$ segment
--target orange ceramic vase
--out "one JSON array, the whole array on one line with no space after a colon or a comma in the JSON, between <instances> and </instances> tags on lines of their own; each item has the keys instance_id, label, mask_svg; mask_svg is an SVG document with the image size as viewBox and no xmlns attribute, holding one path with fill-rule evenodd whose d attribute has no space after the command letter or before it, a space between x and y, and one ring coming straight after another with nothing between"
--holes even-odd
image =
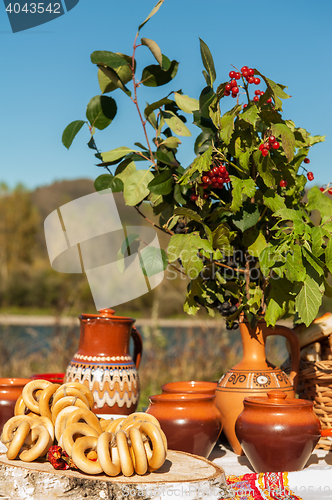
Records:
<instances>
[{"instance_id":1,"label":"orange ceramic vase","mask_svg":"<svg viewBox=\"0 0 332 500\"><path fill-rule=\"evenodd\" d=\"M286 393L287 397L294 398L299 370L300 350L298 336L290 329L279 325L274 328L266 326L265 321L261 320L255 329L250 328L246 321L240 322L240 330L243 347L243 356L241 361L231 369L220 379L216 391L216 405L221 413L223 425L223 431L234 452L239 455L244 454L235 432L235 423L243 408L243 401L245 397L264 396L272 389L280 390ZM289 378L284 372L267 361L265 351L266 338L272 335L281 335L287 339L291 348L291 372Z\"/></svg>"},{"instance_id":2,"label":"orange ceramic vase","mask_svg":"<svg viewBox=\"0 0 332 500\"><path fill-rule=\"evenodd\" d=\"M142 353L142 339L139 333L133 325L135 320L128 317L116 316L112 309L104 309L98 314L84 314L79 317L81 324L79 346L67 369L64 382L77 381L89 387L93 394L95 403L93 410L96 414L119 414L128 415L136 410L139 400L140 391L138 371ZM134 343L134 353L132 358L129 353L130 337Z\"/></svg>"}]
</instances>

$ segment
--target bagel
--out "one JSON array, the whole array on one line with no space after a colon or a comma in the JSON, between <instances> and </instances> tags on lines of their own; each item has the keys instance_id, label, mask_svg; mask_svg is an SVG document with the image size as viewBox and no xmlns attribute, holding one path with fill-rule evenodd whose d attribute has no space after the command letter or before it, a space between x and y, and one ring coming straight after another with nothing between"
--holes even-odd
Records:
<instances>
[{"instance_id":1,"label":"bagel","mask_svg":"<svg viewBox=\"0 0 332 500\"><path fill-rule=\"evenodd\" d=\"M121 468L119 455L118 450L115 445L115 438L114 434L108 432L104 432L98 437L97 446L97 453L99 462L103 470L107 475L112 476L116 476L121 472Z\"/></svg>"},{"instance_id":2,"label":"bagel","mask_svg":"<svg viewBox=\"0 0 332 500\"><path fill-rule=\"evenodd\" d=\"M105 430L112 433L116 431L114 430L120 425L123 420L125 420L125 417L121 418L118 418L110 421L109 419L108 424Z\"/></svg>"},{"instance_id":3,"label":"bagel","mask_svg":"<svg viewBox=\"0 0 332 500\"><path fill-rule=\"evenodd\" d=\"M22 395L20 395L17 400L15 404L14 411L14 416L21 415L25 415L28 410L29 410L25 404L23 399Z\"/></svg>"},{"instance_id":4,"label":"bagel","mask_svg":"<svg viewBox=\"0 0 332 500\"><path fill-rule=\"evenodd\" d=\"M77 423L81 421L83 421L87 424L92 427L100 434L102 433L102 429L98 418L93 412L87 409L83 408L78 408L74 411L67 417L66 426L69 426L70 424Z\"/></svg>"},{"instance_id":5,"label":"bagel","mask_svg":"<svg viewBox=\"0 0 332 500\"><path fill-rule=\"evenodd\" d=\"M94 461L90 460L84 453L88 450L96 450L98 438L94 436L85 436L77 439L73 445L72 450L72 459L77 467L84 472L88 474L98 474L104 472L98 460Z\"/></svg>"},{"instance_id":6,"label":"bagel","mask_svg":"<svg viewBox=\"0 0 332 500\"><path fill-rule=\"evenodd\" d=\"M103 432L107 430L106 429L111 422L114 422L114 419L113 418L109 419L105 419L101 418L99 421L101 427Z\"/></svg>"},{"instance_id":7,"label":"bagel","mask_svg":"<svg viewBox=\"0 0 332 500\"><path fill-rule=\"evenodd\" d=\"M69 413L70 413L76 410L78 408L75 406L67 406L60 411L57 416L54 425L55 437L58 442L66 427L67 420Z\"/></svg>"},{"instance_id":8,"label":"bagel","mask_svg":"<svg viewBox=\"0 0 332 500\"><path fill-rule=\"evenodd\" d=\"M74 423L67 426L62 436L62 446L70 457L72 453L72 449L75 439L75 435L77 440L77 438L83 436L93 436L98 438L99 434L95 429L88 425L84 423Z\"/></svg>"},{"instance_id":9,"label":"bagel","mask_svg":"<svg viewBox=\"0 0 332 500\"><path fill-rule=\"evenodd\" d=\"M160 429L150 422L143 422L140 427L140 432L150 440L152 447L151 453L147 453L147 457L149 466L149 470L153 471L158 469L162 466L166 459L167 450L167 446L165 446L164 441L162 434L160 431ZM147 445L145 445L145 450L147 450Z\"/></svg>"},{"instance_id":10,"label":"bagel","mask_svg":"<svg viewBox=\"0 0 332 500\"><path fill-rule=\"evenodd\" d=\"M24 419L18 426L14 436L9 445L6 456L10 460L14 460L19 453L23 445L25 440L29 433L31 428L29 422Z\"/></svg>"},{"instance_id":11,"label":"bagel","mask_svg":"<svg viewBox=\"0 0 332 500\"><path fill-rule=\"evenodd\" d=\"M25 462L31 462L42 456L46 454L53 441L52 440L47 429L43 425L39 425L32 428L31 431L31 438L34 443L30 449L22 451L19 456L20 459Z\"/></svg>"},{"instance_id":12,"label":"bagel","mask_svg":"<svg viewBox=\"0 0 332 500\"><path fill-rule=\"evenodd\" d=\"M83 401L89 409L90 411L91 407L89 401L83 393L83 392L76 388L72 387L66 387L60 386L59 385L60 389L56 391L56 394L54 394L52 406L54 406L56 402L62 398L69 396L77 397Z\"/></svg>"},{"instance_id":13,"label":"bagel","mask_svg":"<svg viewBox=\"0 0 332 500\"><path fill-rule=\"evenodd\" d=\"M120 464L123 475L128 477L134 474L134 468L132 459L127 440L126 432L120 430L116 432L115 437L119 456Z\"/></svg>"},{"instance_id":14,"label":"bagel","mask_svg":"<svg viewBox=\"0 0 332 500\"><path fill-rule=\"evenodd\" d=\"M45 380L37 379L27 383L24 387L22 393L22 397L26 406L33 412L40 415L39 404L37 398L35 397L38 390L42 391L48 386L53 384L50 382Z\"/></svg>"},{"instance_id":15,"label":"bagel","mask_svg":"<svg viewBox=\"0 0 332 500\"><path fill-rule=\"evenodd\" d=\"M55 393L60 386L60 384L51 384L42 391L40 395L38 403L39 405L39 412L41 416L44 416L52 420L51 406L50 402Z\"/></svg>"},{"instance_id":16,"label":"bagel","mask_svg":"<svg viewBox=\"0 0 332 500\"><path fill-rule=\"evenodd\" d=\"M90 408L93 408L94 404L94 398L92 393L88 387L81 383L77 382L69 382L62 384L61 388L62 387L73 387L81 391L85 396L88 399Z\"/></svg>"},{"instance_id":17,"label":"bagel","mask_svg":"<svg viewBox=\"0 0 332 500\"><path fill-rule=\"evenodd\" d=\"M148 462L146 453L141 432L137 427L131 427L129 430L129 436L130 440L135 472L140 475L142 475L146 473L148 469Z\"/></svg>"},{"instance_id":18,"label":"bagel","mask_svg":"<svg viewBox=\"0 0 332 500\"><path fill-rule=\"evenodd\" d=\"M129 415L119 424L119 428L115 431L122 429L121 430L128 425L131 421L135 420L138 421L138 420L150 422L160 428L160 424L158 420L154 416L144 412L136 412Z\"/></svg>"},{"instance_id":19,"label":"bagel","mask_svg":"<svg viewBox=\"0 0 332 500\"><path fill-rule=\"evenodd\" d=\"M4 424L1 436L1 442L7 446L8 449L10 443L14 437L14 435L18 428L21 423L25 421L29 423L31 425L30 426L34 424L35 420L31 417L26 415L19 415L12 417Z\"/></svg>"},{"instance_id":20,"label":"bagel","mask_svg":"<svg viewBox=\"0 0 332 500\"><path fill-rule=\"evenodd\" d=\"M52 421L54 424L58 415L62 409L68 406L72 406L89 409L86 405L82 400L75 397L68 396L62 398L58 401L55 404L52 409Z\"/></svg>"}]
</instances>

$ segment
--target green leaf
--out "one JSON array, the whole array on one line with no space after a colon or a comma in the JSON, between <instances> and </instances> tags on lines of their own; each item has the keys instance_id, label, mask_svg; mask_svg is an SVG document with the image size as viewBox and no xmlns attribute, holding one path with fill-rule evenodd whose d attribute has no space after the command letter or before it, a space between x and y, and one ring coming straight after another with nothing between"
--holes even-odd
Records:
<instances>
[{"instance_id":1,"label":"green leaf","mask_svg":"<svg viewBox=\"0 0 332 500\"><path fill-rule=\"evenodd\" d=\"M308 326L313 322L317 315L322 301L322 293L317 282L308 275L307 275L305 280L295 300L296 309L302 321Z\"/></svg>"},{"instance_id":2,"label":"green leaf","mask_svg":"<svg viewBox=\"0 0 332 500\"><path fill-rule=\"evenodd\" d=\"M151 87L156 87L164 85L168 83L176 76L178 68L179 63L177 61L173 60L168 70L164 71L160 66L156 65L150 65L144 68L142 73L141 82L144 86Z\"/></svg>"},{"instance_id":3,"label":"green leaf","mask_svg":"<svg viewBox=\"0 0 332 500\"><path fill-rule=\"evenodd\" d=\"M150 192L147 186L152 181L154 177L150 170L136 170L132 175L125 180L124 185L124 197L126 204L130 206L134 206L141 202Z\"/></svg>"},{"instance_id":4,"label":"green leaf","mask_svg":"<svg viewBox=\"0 0 332 500\"><path fill-rule=\"evenodd\" d=\"M119 88L119 79L121 82L122 90L126 90L125 89L124 85L129 82L132 78L132 73L131 69L132 59L131 57L121 53L115 53L128 63L118 67L117 66L116 70L111 70L111 72L105 73L101 68L102 65L99 65L98 73L97 75L99 84L102 94L104 94L113 91L117 88ZM134 72L136 67L136 60L134 66ZM104 70L110 69L104 67ZM114 79L117 83L113 83ZM112 78L110 77L112 74ZM125 91L128 92L128 90Z\"/></svg>"},{"instance_id":5,"label":"green leaf","mask_svg":"<svg viewBox=\"0 0 332 500\"><path fill-rule=\"evenodd\" d=\"M230 245L230 231L228 227L223 224L220 224L213 232L212 234L213 238L213 248L218 249L231 246Z\"/></svg>"},{"instance_id":6,"label":"green leaf","mask_svg":"<svg viewBox=\"0 0 332 500\"><path fill-rule=\"evenodd\" d=\"M332 287L324 277L324 283L325 291L324 295L330 298L332 298Z\"/></svg>"},{"instance_id":7,"label":"green leaf","mask_svg":"<svg viewBox=\"0 0 332 500\"><path fill-rule=\"evenodd\" d=\"M200 215L196 212L195 211L188 208L181 207L175 209L174 212L175 215L181 215L187 217L192 220L202 223L203 221Z\"/></svg>"},{"instance_id":8,"label":"green leaf","mask_svg":"<svg viewBox=\"0 0 332 500\"><path fill-rule=\"evenodd\" d=\"M210 119L210 107L214 101L216 96L213 90L210 86L206 86L202 91L199 98L199 111L201 115L201 117L208 119ZM194 111L192 112L196 111L198 110L192 110Z\"/></svg>"},{"instance_id":9,"label":"green leaf","mask_svg":"<svg viewBox=\"0 0 332 500\"><path fill-rule=\"evenodd\" d=\"M256 106L251 106L245 110L240 116L241 119L249 123L255 127L256 123L259 118L259 115L258 110Z\"/></svg>"},{"instance_id":10,"label":"green leaf","mask_svg":"<svg viewBox=\"0 0 332 500\"><path fill-rule=\"evenodd\" d=\"M285 206L284 198L279 195L276 191L272 189L269 189L264 192L263 199L264 203L273 213L279 210L286 209L286 204Z\"/></svg>"},{"instance_id":11,"label":"green leaf","mask_svg":"<svg viewBox=\"0 0 332 500\"><path fill-rule=\"evenodd\" d=\"M243 235L243 241L244 245L248 248L248 253L255 257L259 257L262 251L266 248L267 244L266 240L262 232L255 227L251 227L251 228L246 230Z\"/></svg>"},{"instance_id":12,"label":"green leaf","mask_svg":"<svg viewBox=\"0 0 332 500\"><path fill-rule=\"evenodd\" d=\"M145 276L150 277L155 275L163 271L167 268L168 262L167 253L163 250L150 246L143 249L139 254L140 266Z\"/></svg>"},{"instance_id":13,"label":"green leaf","mask_svg":"<svg viewBox=\"0 0 332 500\"><path fill-rule=\"evenodd\" d=\"M199 101L196 99L188 97L190 96L180 94L176 92L174 94L175 101L178 107L183 111L187 113L191 113L192 114L194 110L199 110Z\"/></svg>"},{"instance_id":14,"label":"green leaf","mask_svg":"<svg viewBox=\"0 0 332 500\"><path fill-rule=\"evenodd\" d=\"M104 153L101 153L102 159L105 162L112 162L124 157L128 154L136 151L127 147L120 147L115 149L114 149Z\"/></svg>"},{"instance_id":15,"label":"green leaf","mask_svg":"<svg viewBox=\"0 0 332 500\"><path fill-rule=\"evenodd\" d=\"M176 137L172 136L170 137L169 137L160 143L160 146L165 146L168 148L172 149L176 149L181 143L181 141ZM172 164L173 166L173 163Z\"/></svg>"},{"instance_id":16,"label":"green leaf","mask_svg":"<svg viewBox=\"0 0 332 500\"><path fill-rule=\"evenodd\" d=\"M115 100L111 97L106 96L102 95L99 95L92 98L89 102L87 106L86 114L87 118L92 126L100 130L104 129L111 123L115 116L117 112L117 106Z\"/></svg>"},{"instance_id":17,"label":"green leaf","mask_svg":"<svg viewBox=\"0 0 332 500\"><path fill-rule=\"evenodd\" d=\"M270 278L269 291L267 298L267 305L264 319L266 320L267 326L274 326L277 320L285 314L288 304L291 298L290 292L292 291L292 285L287 279L281 278L274 279Z\"/></svg>"},{"instance_id":18,"label":"green leaf","mask_svg":"<svg viewBox=\"0 0 332 500\"><path fill-rule=\"evenodd\" d=\"M163 70L163 60L161 51L159 47L156 42L150 39L146 38L142 38L141 41L142 45L144 45L148 47L158 63Z\"/></svg>"},{"instance_id":19,"label":"green leaf","mask_svg":"<svg viewBox=\"0 0 332 500\"><path fill-rule=\"evenodd\" d=\"M332 241L331 237L328 241L325 252L325 258L326 266L330 273L332 273Z\"/></svg>"},{"instance_id":20,"label":"green leaf","mask_svg":"<svg viewBox=\"0 0 332 500\"><path fill-rule=\"evenodd\" d=\"M204 153L197 157L195 159L192 164L186 170L182 177L177 181L182 184L187 184L193 174L197 171L201 173L210 169L212 158L212 153L213 149L211 145Z\"/></svg>"},{"instance_id":21,"label":"green leaf","mask_svg":"<svg viewBox=\"0 0 332 500\"><path fill-rule=\"evenodd\" d=\"M295 244L292 250L287 253L286 260L286 270L285 268L286 278L291 282L303 282L306 277L306 270L303 261L302 257L302 253L300 245Z\"/></svg>"},{"instance_id":22,"label":"green leaf","mask_svg":"<svg viewBox=\"0 0 332 500\"><path fill-rule=\"evenodd\" d=\"M131 96L131 92L130 91L125 85L121 79L116 71L106 66L102 65L98 65L99 70L107 77L110 82L112 82L115 88L119 88L130 97ZM104 94L105 92L107 90L104 90Z\"/></svg>"},{"instance_id":23,"label":"green leaf","mask_svg":"<svg viewBox=\"0 0 332 500\"><path fill-rule=\"evenodd\" d=\"M110 186L111 181L114 179L114 176L110 174L103 174L99 176L98 176L94 182L94 186L96 190L97 191L101 191L105 189L108 189Z\"/></svg>"},{"instance_id":24,"label":"green leaf","mask_svg":"<svg viewBox=\"0 0 332 500\"><path fill-rule=\"evenodd\" d=\"M96 51L91 54L91 62L97 65L101 64L109 67L110 68L115 69L128 64L127 60L117 53L106 51Z\"/></svg>"},{"instance_id":25,"label":"green leaf","mask_svg":"<svg viewBox=\"0 0 332 500\"><path fill-rule=\"evenodd\" d=\"M281 136L282 146L283 150L286 156L288 162L292 161L294 157L295 145L295 138L294 134L287 125L281 123L271 124L272 133L277 137Z\"/></svg>"},{"instance_id":26,"label":"green leaf","mask_svg":"<svg viewBox=\"0 0 332 500\"><path fill-rule=\"evenodd\" d=\"M321 213L321 225L332 219L332 200L327 196L323 194L317 186L314 186L308 193L308 198L307 209L308 211L317 210Z\"/></svg>"},{"instance_id":27,"label":"green leaf","mask_svg":"<svg viewBox=\"0 0 332 500\"><path fill-rule=\"evenodd\" d=\"M170 263L171 262L179 258L181 259L183 268L190 279L195 279L203 268L203 263L201 258L197 255L199 250L202 249L212 253L213 251L211 244L207 240L203 240L197 233L194 232L189 234L176 234L171 237L167 252Z\"/></svg>"},{"instance_id":28,"label":"green leaf","mask_svg":"<svg viewBox=\"0 0 332 500\"><path fill-rule=\"evenodd\" d=\"M167 165L174 166L176 165L176 162L173 153L171 152L166 153L162 151L158 150L156 153L156 156L158 161Z\"/></svg>"},{"instance_id":29,"label":"green leaf","mask_svg":"<svg viewBox=\"0 0 332 500\"><path fill-rule=\"evenodd\" d=\"M323 270L324 268L324 263L318 258L314 255L312 253L304 244L302 247L302 253L304 258L310 265L318 274L320 276L322 276L324 272Z\"/></svg>"},{"instance_id":30,"label":"green leaf","mask_svg":"<svg viewBox=\"0 0 332 500\"><path fill-rule=\"evenodd\" d=\"M173 179L172 174L170 170L166 170L161 173L157 173L157 174L152 181L148 184L148 188L152 193L160 195L166 195L170 193L171 193L173 185Z\"/></svg>"},{"instance_id":31,"label":"green leaf","mask_svg":"<svg viewBox=\"0 0 332 500\"><path fill-rule=\"evenodd\" d=\"M254 197L256 190L256 185L253 179L249 178L250 179L239 179L238 177L231 175L230 178L232 182L233 191L232 192L233 198L232 203L230 209L231 211L236 212L241 208L242 204L242 198L244 194L248 197Z\"/></svg>"},{"instance_id":32,"label":"green leaf","mask_svg":"<svg viewBox=\"0 0 332 500\"><path fill-rule=\"evenodd\" d=\"M245 203L241 210L233 217L232 221L235 226L243 232L248 229L257 224L260 215L259 210L257 205L252 203Z\"/></svg>"},{"instance_id":33,"label":"green leaf","mask_svg":"<svg viewBox=\"0 0 332 500\"><path fill-rule=\"evenodd\" d=\"M172 99L164 98L151 104L146 106L146 107L144 111L144 115L147 117L155 110L162 107L163 105L168 104L172 104L175 102L171 100Z\"/></svg>"},{"instance_id":34,"label":"green leaf","mask_svg":"<svg viewBox=\"0 0 332 500\"><path fill-rule=\"evenodd\" d=\"M211 53L208 47L204 41L200 39L200 49L202 61L204 66L206 70L209 75L211 84L211 87L216 78L216 74L215 70L214 63Z\"/></svg>"},{"instance_id":35,"label":"green leaf","mask_svg":"<svg viewBox=\"0 0 332 500\"><path fill-rule=\"evenodd\" d=\"M249 170L250 164L250 151L246 151L244 152L239 154L238 156L239 162L241 166L244 170Z\"/></svg>"},{"instance_id":36,"label":"green leaf","mask_svg":"<svg viewBox=\"0 0 332 500\"><path fill-rule=\"evenodd\" d=\"M143 23L139 25L138 29L138 33L141 29L149 20L159 9L164 1L165 0L159 0L153 9L148 16L143 22Z\"/></svg>"},{"instance_id":37,"label":"green leaf","mask_svg":"<svg viewBox=\"0 0 332 500\"><path fill-rule=\"evenodd\" d=\"M189 130L180 118L170 111L162 111L162 115L165 121L171 130L176 134L182 136L191 136L191 132Z\"/></svg>"},{"instance_id":38,"label":"green leaf","mask_svg":"<svg viewBox=\"0 0 332 500\"><path fill-rule=\"evenodd\" d=\"M257 167L257 169L264 182L267 187L273 187L275 184L275 179L273 173L274 168L275 170L275 165L273 161L269 156L263 158L260 151L255 151L253 157L254 157L254 161Z\"/></svg>"},{"instance_id":39,"label":"green leaf","mask_svg":"<svg viewBox=\"0 0 332 500\"><path fill-rule=\"evenodd\" d=\"M123 182L136 171L136 167L135 162L131 161L130 159L125 160L119 164L115 172L115 176L123 181Z\"/></svg>"},{"instance_id":40,"label":"green leaf","mask_svg":"<svg viewBox=\"0 0 332 500\"><path fill-rule=\"evenodd\" d=\"M78 120L71 122L64 130L64 131L62 135L62 142L68 150L71 145L73 141L73 140L82 127L86 122L82 120Z\"/></svg>"}]
</instances>

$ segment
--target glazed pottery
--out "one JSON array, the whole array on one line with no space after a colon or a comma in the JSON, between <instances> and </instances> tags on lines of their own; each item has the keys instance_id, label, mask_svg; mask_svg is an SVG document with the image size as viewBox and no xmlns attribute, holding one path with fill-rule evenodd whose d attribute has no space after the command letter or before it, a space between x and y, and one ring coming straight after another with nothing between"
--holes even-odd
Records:
<instances>
[{"instance_id":1,"label":"glazed pottery","mask_svg":"<svg viewBox=\"0 0 332 500\"><path fill-rule=\"evenodd\" d=\"M215 391L217 386L217 382L201 381L179 381L177 382L171 382L164 384L161 388L163 393L190 393L194 394L198 393L203 394L210 394L215 395Z\"/></svg>"},{"instance_id":2,"label":"glazed pottery","mask_svg":"<svg viewBox=\"0 0 332 500\"><path fill-rule=\"evenodd\" d=\"M149 397L150 404L146 412L155 416L158 420L167 438L169 449L178 451L182 451L201 456L207 458L210 454L219 437L222 427L220 414L214 403L215 396L211 394L188 394L165 393Z\"/></svg>"},{"instance_id":3,"label":"glazed pottery","mask_svg":"<svg viewBox=\"0 0 332 500\"><path fill-rule=\"evenodd\" d=\"M40 374L34 374L29 377L33 380L37 380L38 379L50 381L51 383L55 383L62 384L64 379L65 373L44 373Z\"/></svg>"},{"instance_id":4,"label":"glazed pottery","mask_svg":"<svg viewBox=\"0 0 332 500\"><path fill-rule=\"evenodd\" d=\"M14 410L15 404L18 398L21 394L24 387L32 379L26 378L0 378L0 432L5 422L14 415Z\"/></svg>"},{"instance_id":5,"label":"glazed pottery","mask_svg":"<svg viewBox=\"0 0 332 500\"><path fill-rule=\"evenodd\" d=\"M77 381L86 385L93 392L95 404L93 410L97 415L110 414L127 415L135 411L138 404L140 392L138 373L142 352L142 339L138 331L133 325L135 320L128 317L116 316L112 309L104 309L98 314L84 314L79 317L81 325L78 351L74 355L66 371L65 382L72 381ZM130 355L129 348L131 336L134 343L134 349L133 360Z\"/></svg>"},{"instance_id":6,"label":"glazed pottery","mask_svg":"<svg viewBox=\"0 0 332 500\"><path fill-rule=\"evenodd\" d=\"M235 430L240 443L255 472L259 473L263 472L296 471L302 470L321 436L321 429L320 422L313 410L313 402L302 399L289 398L285 392L273 390L267 393L267 397L249 397L244 399L244 409L237 419Z\"/></svg>"},{"instance_id":7,"label":"glazed pottery","mask_svg":"<svg viewBox=\"0 0 332 500\"><path fill-rule=\"evenodd\" d=\"M239 324L243 348L243 355L242 360L221 378L216 389L216 405L221 413L223 425L223 431L234 452L239 455L243 453L235 432L235 421L243 409L243 398L254 396L266 396L267 391L273 389L282 390L289 397L294 398L299 370L300 349L298 337L295 332L283 326L278 325L274 328L266 326L265 321L261 320L255 329L249 328L248 322L243 321ZM284 372L267 361L265 351L265 342L267 337L273 335L281 335L287 339L291 348L291 372L289 378Z\"/></svg>"}]
</instances>

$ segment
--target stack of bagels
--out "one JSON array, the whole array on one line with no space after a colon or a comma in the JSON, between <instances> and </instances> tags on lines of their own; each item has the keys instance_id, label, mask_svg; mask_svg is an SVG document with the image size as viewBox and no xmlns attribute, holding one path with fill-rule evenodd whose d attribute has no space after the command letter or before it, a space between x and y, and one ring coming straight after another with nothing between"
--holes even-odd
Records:
<instances>
[{"instance_id":1,"label":"stack of bagels","mask_svg":"<svg viewBox=\"0 0 332 500\"><path fill-rule=\"evenodd\" d=\"M59 445L68 455L77 468L87 474L97 474L104 473L110 476L116 476L121 473L126 476L137 474L141 475L159 469L166 459L167 441L157 419L151 415L141 412L115 419L99 419L92 410L94 404L93 393L84 385L77 382L70 382L60 385L44 380L32 380L24 388L15 405L14 416L5 423L1 436L1 441L7 448L7 459L12 460L18 458L26 463L45 457L50 447L55 444Z\"/></svg>"}]
</instances>

